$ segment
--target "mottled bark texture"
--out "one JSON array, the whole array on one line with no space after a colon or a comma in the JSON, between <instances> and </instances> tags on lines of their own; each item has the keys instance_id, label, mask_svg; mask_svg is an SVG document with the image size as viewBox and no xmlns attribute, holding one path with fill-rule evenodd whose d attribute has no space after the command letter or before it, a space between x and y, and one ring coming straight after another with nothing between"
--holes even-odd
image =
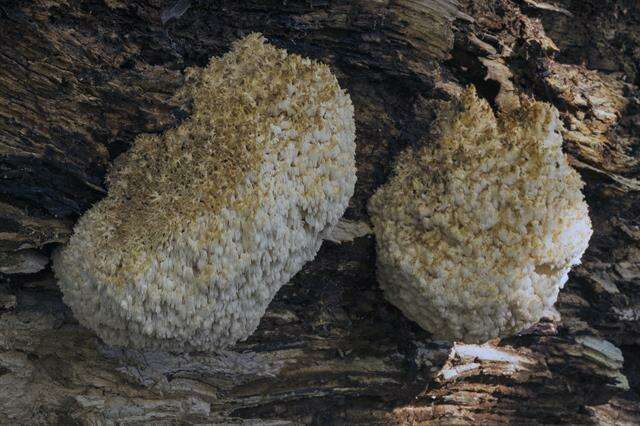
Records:
<instances>
[{"instance_id":1,"label":"mottled bark texture","mask_svg":"<svg viewBox=\"0 0 640 426\"><path fill-rule=\"evenodd\" d=\"M0 8L0 424L157 424L248 423L279 424L496 423L638 424L640 418L640 6L636 0L524 0L188 1L41 1L2 1ZM161 131L175 125L188 114L188 104L174 96L187 66L203 66L211 56L226 52L230 42L252 31L261 31L273 44L329 63L356 106L358 186L339 235L326 242L318 257L277 294L254 337L220 354L144 353L111 349L77 323L63 303L47 261L52 250L67 239L77 217L105 194L103 177L111 161L129 146L137 134ZM365 201L386 178L395 154L429 130L435 99L446 99L470 82L499 110L516 109L524 95L551 102L562 112L567 152L587 183L586 192L595 230L590 248L558 300L558 312L520 335L481 347L436 342L384 300L374 278L374 238L367 234Z\"/></svg>"}]
</instances>

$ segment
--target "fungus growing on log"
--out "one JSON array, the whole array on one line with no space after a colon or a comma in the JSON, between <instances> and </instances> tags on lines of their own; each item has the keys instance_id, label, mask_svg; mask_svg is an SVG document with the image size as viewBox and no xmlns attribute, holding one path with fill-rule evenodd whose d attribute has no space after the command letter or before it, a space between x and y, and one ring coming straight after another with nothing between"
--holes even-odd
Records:
<instances>
[{"instance_id":1,"label":"fungus growing on log","mask_svg":"<svg viewBox=\"0 0 640 426\"><path fill-rule=\"evenodd\" d=\"M317 254L322 240L320 234L339 221L353 193L355 181L355 129L352 103L327 66L266 44L263 37L255 33L235 43L230 52L211 61L185 89L193 98L193 114L179 126L160 135L139 136L130 150L117 159L108 177L109 194L81 217L67 246L56 254L54 268L66 301L77 318L111 345L172 350L196 349L213 350L247 338L255 329L276 291Z\"/></svg>"},{"instance_id":2,"label":"fungus growing on log","mask_svg":"<svg viewBox=\"0 0 640 426\"><path fill-rule=\"evenodd\" d=\"M581 191L584 182L569 165L563 153L557 110L541 102L529 102L519 111L496 118L487 102L476 97L475 90L469 88L460 98L443 106L436 123L437 135L419 148L406 150L397 159L394 176L370 198L369 207L377 242L377 274L386 298L408 317L439 338L477 342L517 332L538 321L545 310L554 304L572 266L578 264L592 233L588 210Z\"/></svg>"}]
</instances>

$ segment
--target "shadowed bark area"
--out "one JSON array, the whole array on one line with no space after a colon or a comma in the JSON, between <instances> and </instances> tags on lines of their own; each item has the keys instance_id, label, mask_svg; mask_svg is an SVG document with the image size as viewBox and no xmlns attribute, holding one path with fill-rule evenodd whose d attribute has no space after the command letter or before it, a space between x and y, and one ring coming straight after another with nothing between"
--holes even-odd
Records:
<instances>
[{"instance_id":1,"label":"shadowed bark area","mask_svg":"<svg viewBox=\"0 0 640 426\"><path fill-rule=\"evenodd\" d=\"M632 424L640 423L640 160L640 67L640 8L635 1L431 0L359 1L49 1L3 2L0 6L0 347L0 424L188 423L265 424L513 423ZM233 40L259 30L275 45L328 63L352 98L356 111L358 182L338 242L326 241L318 256L279 292L252 338L217 354L141 352L110 348L77 323L63 302L47 261L52 251L67 239L76 219L107 192L102 179L111 161L131 144L137 134L167 130L188 116L188 104L175 96L187 67L205 65L210 58L225 52ZM383 299L375 279L374 237L366 233L366 200L386 179L396 153L419 140L430 127L435 99L447 99L465 85L474 83L497 111L517 108L525 95L553 103L562 114L566 152L583 176L595 232L583 262L560 295L557 313L517 336L481 346L437 342Z\"/></svg>"}]
</instances>

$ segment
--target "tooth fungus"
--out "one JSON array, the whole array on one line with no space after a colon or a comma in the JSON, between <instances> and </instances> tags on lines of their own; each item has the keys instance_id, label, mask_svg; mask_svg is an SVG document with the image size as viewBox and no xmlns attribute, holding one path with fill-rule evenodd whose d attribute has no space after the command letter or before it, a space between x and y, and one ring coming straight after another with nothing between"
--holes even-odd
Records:
<instances>
[{"instance_id":1,"label":"tooth fungus","mask_svg":"<svg viewBox=\"0 0 640 426\"><path fill-rule=\"evenodd\" d=\"M421 148L406 150L397 159L394 176L370 198L369 207L377 242L377 275L386 298L408 317L439 338L479 342L514 333L538 321L545 310L554 304L572 266L578 264L592 233L588 210L581 191L583 184L580 177L569 165L562 151L558 112L550 105L531 101L519 111L496 118L487 102L477 99L474 89L468 89L459 99L444 105L436 124L439 134L432 140L424 140Z\"/></svg>"},{"instance_id":2,"label":"tooth fungus","mask_svg":"<svg viewBox=\"0 0 640 426\"><path fill-rule=\"evenodd\" d=\"M230 52L212 60L184 90L193 97L193 114L179 126L160 135L139 136L131 148L116 161L108 177L109 193L79 220L68 245L56 254L54 268L66 301L78 319L111 345L174 350L195 349L216 349L246 338L253 332L278 289L316 255L321 243L320 233L335 224L345 211L355 185L355 129L352 103L327 66L271 46L257 33L236 42Z\"/></svg>"}]
</instances>

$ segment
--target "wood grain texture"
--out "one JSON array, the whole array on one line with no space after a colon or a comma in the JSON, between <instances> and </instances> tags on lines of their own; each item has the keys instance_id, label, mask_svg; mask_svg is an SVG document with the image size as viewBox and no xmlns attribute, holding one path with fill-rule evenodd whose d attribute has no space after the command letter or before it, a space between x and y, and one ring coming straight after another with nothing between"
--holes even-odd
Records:
<instances>
[{"instance_id":1,"label":"wood grain texture","mask_svg":"<svg viewBox=\"0 0 640 426\"><path fill-rule=\"evenodd\" d=\"M633 1L556 1L551 9L546 2L496 0L292 1L161 1L3 1L0 8L0 229L0 266L11 272L25 261L24 249L45 257L67 238L77 217L105 194L103 176L111 161L128 147L138 133L164 131L188 115L188 103L173 96L182 83L185 67L204 65L210 57L225 52L232 40L259 30L274 44L328 63L351 95L356 109L358 184L346 218L366 223L365 201L387 177L395 154L420 140L432 121L434 100L451 97L463 85L473 83L497 110L516 108L523 95L553 102L565 122L566 149L585 181L595 232L589 251L560 296L556 313L520 335L481 348L436 341L384 300L374 277L374 236L365 234L344 243L325 242L320 254L277 294L254 337L219 354L146 353L109 348L77 323L63 302L49 268L31 273L0 273L0 424L404 424L408 423L633 424L640 422L640 196L638 190L638 68L639 8ZM594 15L616 33L599 30Z\"/></svg>"}]
</instances>

